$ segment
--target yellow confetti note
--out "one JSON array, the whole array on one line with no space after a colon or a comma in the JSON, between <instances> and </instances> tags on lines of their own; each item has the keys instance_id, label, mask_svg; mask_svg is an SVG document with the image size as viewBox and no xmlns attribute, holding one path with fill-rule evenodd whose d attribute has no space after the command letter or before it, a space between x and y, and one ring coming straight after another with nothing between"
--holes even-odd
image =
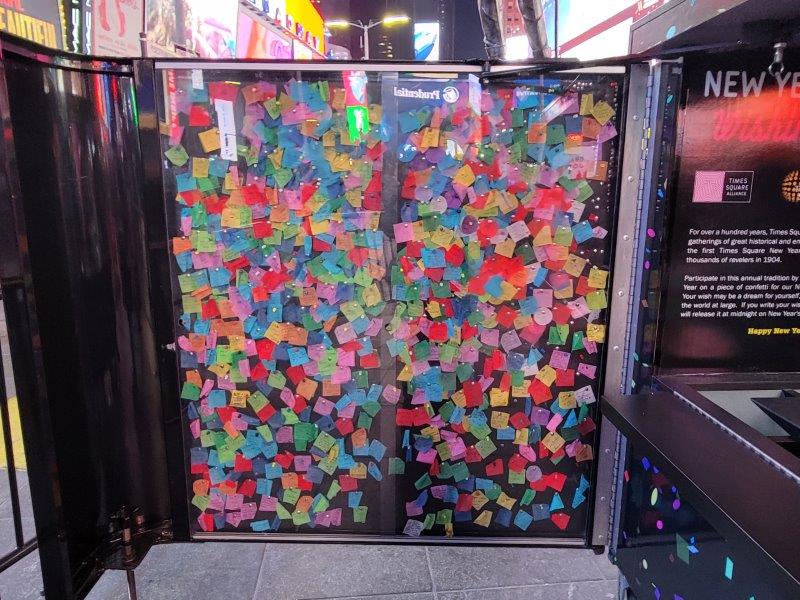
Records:
<instances>
[{"instance_id":1,"label":"yellow confetti note","mask_svg":"<svg viewBox=\"0 0 800 600\"><path fill-rule=\"evenodd\" d=\"M580 277L587 263L587 260L572 254L570 254L564 267L565 272L574 277ZM594 287L601 287L599 286L591 286Z\"/></svg>"},{"instance_id":2,"label":"yellow confetti note","mask_svg":"<svg viewBox=\"0 0 800 600\"><path fill-rule=\"evenodd\" d=\"M318 386L317 382L309 378L303 378L298 385L296 390L297 394L307 399L312 398L315 393Z\"/></svg>"},{"instance_id":3,"label":"yellow confetti note","mask_svg":"<svg viewBox=\"0 0 800 600\"><path fill-rule=\"evenodd\" d=\"M507 427L509 422L509 417L508 413L497 411L493 411L491 417L491 427L495 429L503 429Z\"/></svg>"},{"instance_id":4,"label":"yellow confetti note","mask_svg":"<svg viewBox=\"0 0 800 600\"><path fill-rule=\"evenodd\" d=\"M570 280L567 285L560 288L554 290L554 298L559 299L567 299L572 298L574 294L573 287L573 282L574 281Z\"/></svg>"},{"instance_id":5,"label":"yellow confetti note","mask_svg":"<svg viewBox=\"0 0 800 600\"><path fill-rule=\"evenodd\" d=\"M310 223L310 227L312 235L317 235L328 232L330 228L330 221L326 220L318 221L313 221L313 219Z\"/></svg>"},{"instance_id":6,"label":"yellow confetti note","mask_svg":"<svg viewBox=\"0 0 800 600\"><path fill-rule=\"evenodd\" d=\"M604 101L600 101L594 105L591 113L600 124L600 125L604 125L615 115L615 111L609 104Z\"/></svg>"},{"instance_id":7,"label":"yellow confetti note","mask_svg":"<svg viewBox=\"0 0 800 600\"><path fill-rule=\"evenodd\" d=\"M601 324L587 324L587 339L590 341L600 343L604 342L605 338L605 325Z\"/></svg>"},{"instance_id":8,"label":"yellow confetti note","mask_svg":"<svg viewBox=\"0 0 800 600\"><path fill-rule=\"evenodd\" d=\"M353 478L358 479L366 479L367 475L367 468L366 464L362 463L357 463L350 468L350 474Z\"/></svg>"},{"instance_id":9,"label":"yellow confetti note","mask_svg":"<svg viewBox=\"0 0 800 600\"><path fill-rule=\"evenodd\" d=\"M375 124L381 122L382 118L382 106L379 104L370 104L368 108L368 112L369 122Z\"/></svg>"},{"instance_id":10,"label":"yellow confetti note","mask_svg":"<svg viewBox=\"0 0 800 600\"><path fill-rule=\"evenodd\" d=\"M437 301L432 301L427 305L426 309L429 315L433 318L439 318L442 314L441 310L441 306Z\"/></svg>"},{"instance_id":11,"label":"yellow confetti note","mask_svg":"<svg viewBox=\"0 0 800 600\"><path fill-rule=\"evenodd\" d=\"M489 527L491 523L492 518L493 514L492 511L483 510L479 515L474 521L475 524L485 527Z\"/></svg>"},{"instance_id":12,"label":"yellow confetti note","mask_svg":"<svg viewBox=\"0 0 800 600\"><path fill-rule=\"evenodd\" d=\"M411 370L410 365L406 364L398 374L397 376L397 380L406 382L411 380L413 374ZM462 407L466 406L465 401Z\"/></svg>"},{"instance_id":13,"label":"yellow confetti note","mask_svg":"<svg viewBox=\"0 0 800 600\"><path fill-rule=\"evenodd\" d=\"M607 299L606 294L604 290L597 290L597 291L587 294L586 297L587 306L592 310L601 310L607 308Z\"/></svg>"},{"instance_id":14,"label":"yellow confetti note","mask_svg":"<svg viewBox=\"0 0 800 600\"><path fill-rule=\"evenodd\" d=\"M574 391L567 391L563 392L560 392L558 396L559 407L563 409L571 409L577 407L577 401L576 396Z\"/></svg>"},{"instance_id":15,"label":"yellow confetti note","mask_svg":"<svg viewBox=\"0 0 800 600\"><path fill-rule=\"evenodd\" d=\"M346 94L344 88L335 88L332 101L332 105L335 110L343 111L345 107L346 98Z\"/></svg>"},{"instance_id":16,"label":"yellow confetti note","mask_svg":"<svg viewBox=\"0 0 800 600\"><path fill-rule=\"evenodd\" d=\"M217 364L210 366L209 370L218 376L223 378L227 376L230 371L230 366L226 364L217 363Z\"/></svg>"},{"instance_id":17,"label":"yellow confetti note","mask_svg":"<svg viewBox=\"0 0 800 600\"><path fill-rule=\"evenodd\" d=\"M605 289L607 284L608 275L608 271L603 270L593 266L590 270L588 277L588 282L589 286L598 289Z\"/></svg>"},{"instance_id":18,"label":"yellow confetti note","mask_svg":"<svg viewBox=\"0 0 800 600\"><path fill-rule=\"evenodd\" d=\"M277 169L281 168L283 154L284 152L283 148L278 148L270 154L269 157L275 168Z\"/></svg>"},{"instance_id":19,"label":"yellow confetti note","mask_svg":"<svg viewBox=\"0 0 800 600\"><path fill-rule=\"evenodd\" d=\"M277 322L272 322L265 333L265 337L277 344L283 341L285 336L285 331L284 324Z\"/></svg>"},{"instance_id":20,"label":"yellow confetti note","mask_svg":"<svg viewBox=\"0 0 800 600\"><path fill-rule=\"evenodd\" d=\"M549 387L553 384L555 380L557 375L555 370L549 365L544 365L539 371L536 375L536 379L540 380L543 384Z\"/></svg>"},{"instance_id":21,"label":"yellow confetti note","mask_svg":"<svg viewBox=\"0 0 800 600\"><path fill-rule=\"evenodd\" d=\"M586 93L582 95L579 114L582 116L591 115L594 107L594 101L592 93Z\"/></svg>"},{"instance_id":22,"label":"yellow confetti note","mask_svg":"<svg viewBox=\"0 0 800 600\"><path fill-rule=\"evenodd\" d=\"M209 171L209 160L204 158L196 157L192 159L192 177L197 178L203 179L208 177Z\"/></svg>"},{"instance_id":23,"label":"yellow confetti note","mask_svg":"<svg viewBox=\"0 0 800 600\"><path fill-rule=\"evenodd\" d=\"M456 174L453 178L453 182L461 185L466 187L472 185L475 180L475 176L472 170L469 165L465 165L459 169Z\"/></svg>"},{"instance_id":24,"label":"yellow confetti note","mask_svg":"<svg viewBox=\"0 0 800 600\"><path fill-rule=\"evenodd\" d=\"M511 386L511 395L515 398L525 398L530 396L530 392L528 390L529 385L527 382L525 385L517 386Z\"/></svg>"},{"instance_id":25,"label":"yellow confetti note","mask_svg":"<svg viewBox=\"0 0 800 600\"><path fill-rule=\"evenodd\" d=\"M512 510L517 500L509 496L503 492L501 492L499 497L496 499L497 504L509 510Z\"/></svg>"},{"instance_id":26,"label":"yellow confetti note","mask_svg":"<svg viewBox=\"0 0 800 600\"><path fill-rule=\"evenodd\" d=\"M556 230L554 238L554 243L561 246L570 246L573 240L573 236L572 231L569 227L563 226L559 226Z\"/></svg>"},{"instance_id":27,"label":"yellow confetti note","mask_svg":"<svg viewBox=\"0 0 800 600\"><path fill-rule=\"evenodd\" d=\"M213 152L221 148L219 131L216 127L197 134L205 153Z\"/></svg>"},{"instance_id":28,"label":"yellow confetti note","mask_svg":"<svg viewBox=\"0 0 800 600\"><path fill-rule=\"evenodd\" d=\"M240 227L240 213L239 208L234 206L235 207L227 207L222 211L221 224L224 227L229 227L231 228Z\"/></svg>"},{"instance_id":29,"label":"yellow confetti note","mask_svg":"<svg viewBox=\"0 0 800 600\"><path fill-rule=\"evenodd\" d=\"M507 214L517 209L519 202L515 195L502 190L493 190L495 193L495 200L499 209L500 209L503 214Z\"/></svg>"},{"instance_id":30,"label":"yellow confetti note","mask_svg":"<svg viewBox=\"0 0 800 600\"><path fill-rule=\"evenodd\" d=\"M476 490L476 491L472 493L472 506L477 510L481 510L484 505L489 502L489 498L480 490Z\"/></svg>"},{"instance_id":31,"label":"yellow confetti note","mask_svg":"<svg viewBox=\"0 0 800 600\"><path fill-rule=\"evenodd\" d=\"M549 225L544 227L538 232L534 238L533 243L534 246L541 246L553 244L552 233Z\"/></svg>"},{"instance_id":32,"label":"yellow confetti note","mask_svg":"<svg viewBox=\"0 0 800 600\"><path fill-rule=\"evenodd\" d=\"M336 135L333 130L329 130L324 133L322 138L323 146L327 148L331 148L335 147L336 143Z\"/></svg>"},{"instance_id":33,"label":"yellow confetti note","mask_svg":"<svg viewBox=\"0 0 800 600\"><path fill-rule=\"evenodd\" d=\"M420 145L423 148L430 148L439 146L440 131L439 129L431 128L429 127L424 129L422 133L422 139Z\"/></svg>"},{"instance_id":34,"label":"yellow confetti note","mask_svg":"<svg viewBox=\"0 0 800 600\"><path fill-rule=\"evenodd\" d=\"M509 238L495 245L495 254L497 254L509 258L513 257L516 244L512 239Z\"/></svg>"},{"instance_id":35,"label":"yellow confetti note","mask_svg":"<svg viewBox=\"0 0 800 600\"><path fill-rule=\"evenodd\" d=\"M555 432L550 432L542 439L542 443L550 452L554 453L558 451L563 446L565 442L564 438Z\"/></svg>"},{"instance_id":36,"label":"yellow confetti note","mask_svg":"<svg viewBox=\"0 0 800 600\"><path fill-rule=\"evenodd\" d=\"M436 231L430 236L430 240L436 245L442 247L448 247L452 244L453 240L453 230L441 228Z\"/></svg>"},{"instance_id":37,"label":"yellow confetti note","mask_svg":"<svg viewBox=\"0 0 800 600\"><path fill-rule=\"evenodd\" d=\"M343 153L341 154L337 154L331 163L331 170L334 172L338 172L347 171L351 169L351 162L350 158L348 154Z\"/></svg>"},{"instance_id":38,"label":"yellow confetti note","mask_svg":"<svg viewBox=\"0 0 800 600\"><path fill-rule=\"evenodd\" d=\"M375 306L377 304L381 301L381 294L379 289L376 284L373 284L364 289L362 296L364 303L367 307Z\"/></svg>"},{"instance_id":39,"label":"yellow confetti note","mask_svg":"<svg viewBox=\"0 0 800 600\"><path fill-rule=\"evenodd\" d=\"M242 408L246 407L246 402L250 395L250 392L246 390L232 390L231 395L230 406L238 408Z\"/></svg>"},{"instance_id":40,"label":"yellow confetti note","mask_svg":"<svg viewBox=\"0 0 800 600\"><path fill-rule=\"evenodd\" d=\"M528 445L529 441L529 429L525 428L516 431L515 435L514 444L521 445Z\"/></svg>"},{"instance_id":41,"label":"yellow confetti note","mask_svg":"<svg viewBox=\"0 0 800 600\"><path fill-rule=\"evenodd\" d=\"M489 390L490 401L490 405L495 407L500 406L507 406L509 403L509 391L504 391L498 388L493 388Z\"/></svg>"}]
</instances>

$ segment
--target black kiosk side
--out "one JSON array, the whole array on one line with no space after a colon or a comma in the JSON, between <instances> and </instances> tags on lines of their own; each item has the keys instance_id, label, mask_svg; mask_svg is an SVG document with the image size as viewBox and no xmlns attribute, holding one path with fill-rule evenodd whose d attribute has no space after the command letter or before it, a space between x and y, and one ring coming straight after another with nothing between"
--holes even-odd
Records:
<instances>
[{"instance_id":1,"label":"black kiosk side","mask_svg":"<svg viewBox=\"0 0 800 600\"><path fill-rule=\"evenodd\" d=\"M150 537L178 535L186 529L185 503L176 502L167 472L168 450L165 432L177 422L159 391L173 370L161 370L157 315L153 310L146 224L163 205L145 202L147 175L142 168L138 125L153 125L153 114L137 104L132 64L48 54L3 36L3 44L14 48L2 55L3 177L2 223L3 251L2 288L19 397L44 587L49 598L85 596L109 559L121 564L127 557L98 555L97 550L127 532L151 529ZM181 469L180 453L174 465Z\"/></svg>"},{"instance_id":2,"label":"black kiosk side","mask_svg":"<svg viewBox=\"0 0 800 600\"><path fill-rule=\"evenodd\" d=\"M639 240L631 256L631 299L627 337L619 339L626 356L618 388L606 389L602 414L618 429L610 552L622 572L621 593L636 598L796 598L800 592L796 507L800 505L800 462L797 439L760 407L796 413L800 322L800 206L797 202L800 96L792 87L798 65L796 29L800 8L795 2L670 3L633 28L631 51L668 52L685 46L708 47L708 52L684 57L680 63L656 65L652 70L652 136L647 145L637 221L619 232ZM740 49L720 51L717 46L739 42Z\"/></svg>"}]
</instances>

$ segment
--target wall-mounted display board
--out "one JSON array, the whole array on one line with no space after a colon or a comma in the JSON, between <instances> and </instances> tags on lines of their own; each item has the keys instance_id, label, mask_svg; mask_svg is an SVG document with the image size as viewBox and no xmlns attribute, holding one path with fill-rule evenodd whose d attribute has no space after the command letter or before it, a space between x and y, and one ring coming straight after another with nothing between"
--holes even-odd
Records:
<instances>
[{"instance_id":1,"label":"wall-mounted display board","mask_svg":"<svg viewBox=\"0 0 800 600\"><path fill-rule=\"evenodd\" d=\"M177 345L192 515L195 533L279 533L542 538L586 536L596 437L598 385L603 360L622 78L608 75L551 76L481 83L473 76L450 78L356 71L340 73L164 69L162 143L168 215L171 221Z\"/></svg>"},{"instance_id":2,"label":"wall-mounted display board","mask_svg":"<svg viewBox=\"0 0 800 600\"><path fill-rule=\"evenodd\" d=\"M685 92L681 118L682 140L678 145L680 160L675 191L676 202L674 223L670 242L669 274L662 334L660 366L667 368L712 368L775 371L796 370L800 354L800 159L800 91L791 71L770 75L763 55L742 54L732 59L717 55L688 61L684 70Z\"/></svg>"}]
</instances>

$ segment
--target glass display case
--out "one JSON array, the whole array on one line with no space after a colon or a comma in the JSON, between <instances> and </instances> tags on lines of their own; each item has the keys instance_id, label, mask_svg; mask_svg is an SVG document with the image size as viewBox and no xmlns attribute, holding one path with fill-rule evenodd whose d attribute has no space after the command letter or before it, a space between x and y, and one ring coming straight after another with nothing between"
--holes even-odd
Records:
<instances>
[{"instance_id":1,"label":"glass display case","mask_svg":"<svg viewBox=\"0 0 800 600\"><path fill-rule=\"evenodd\" d=\"M196 536L276 534L419 536L513 539L560 538L578 540L586 536L604 341L618 152L617 116L621 105L621 78L613 75L506 77L482 84L475 75L354 70L334 74L312 70L275 71L236 67L173 68L160 64L164 182L170 227L178 352L193 531Z\"/></svg>"}]
</instances>

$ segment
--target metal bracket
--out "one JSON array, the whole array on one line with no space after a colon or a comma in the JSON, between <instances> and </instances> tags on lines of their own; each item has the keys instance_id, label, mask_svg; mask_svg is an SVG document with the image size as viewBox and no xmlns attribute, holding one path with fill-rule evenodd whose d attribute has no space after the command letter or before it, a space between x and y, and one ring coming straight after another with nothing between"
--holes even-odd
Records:
<instances>
[{"instance_id":1,"label":"metal bracket","mask_svg":"<svg viewBox=\"0 0 800 600\"><path fill-rule=\"evenodd\" d=\"M784 60L784 52L787 46L787 42L779 42L774 45L774 52L773 61L768 68L769 73L775 78L779 74L783 74L785 69Z\"/></svg>"}]
</instances>

